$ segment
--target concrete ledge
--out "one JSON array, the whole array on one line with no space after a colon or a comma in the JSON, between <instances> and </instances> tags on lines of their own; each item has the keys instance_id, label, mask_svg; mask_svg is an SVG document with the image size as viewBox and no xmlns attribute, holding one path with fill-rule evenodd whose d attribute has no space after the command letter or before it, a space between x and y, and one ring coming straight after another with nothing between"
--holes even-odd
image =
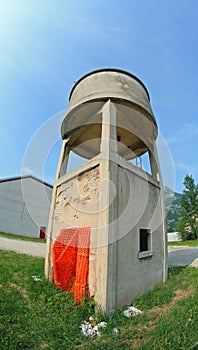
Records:
<instances>
[{"instance_id":1,"label":"concrete ledge","mask_svg":"<svg viewBox=\"0 0 198 350\"><path fill-rule=\"evenodd\" d=\"M152 257L153 256L153 252L151 251L146 251L142 252L139 252L138 257L140 259L147 258L148 257Z\"/></svg>"}]
</instances>

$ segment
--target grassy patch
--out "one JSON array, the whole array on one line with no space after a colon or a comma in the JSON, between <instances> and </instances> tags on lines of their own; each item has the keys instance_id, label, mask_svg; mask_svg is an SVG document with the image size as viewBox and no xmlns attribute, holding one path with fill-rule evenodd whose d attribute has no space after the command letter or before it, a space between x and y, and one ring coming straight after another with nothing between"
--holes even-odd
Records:
<instances>
[{"instance_id":1,"label":"grassy patch","mask_svg":"<svg viewBox=\"0 0 198 350\"><path fill-rule=\"evenodd\" d=\"M198 308L198 270L194 268L173 268L169 270L169 278L166 284L158 286L155 290L135 299L132 304L143 311L142 315L128 319L123 316L123 308L117 309L115 313L109 317L107 327L103 331L101 337L89 340L80 334L79 327L82 321L87 319L91 314L97 321L106 320L100 311L93 313L93 303L87 301L81 308L73 302L72 294L60 290L44 278L44 259L20 255L13 252L1 251L0 258L0 295L2 303L1 310L1 331L0 348L4 350L33 349L67 350L80 349L92 350L134 349L145 350L154 349L185 350L192 349L198 341L197 331L198 327L198 318L196 313ZM120 335L112 334L113 327L119 327ZM40 281L35 281L32 276L39 276Z\"/></svg>"},{"instance_id":2,"label":"grassy patch","mask_svg":"<svg viewBox=\"0 0 198 350\"><path fill-rule=\"evenodd\" d=\"M173 242L168 242L168 245L171 246L182 246L197 247L198 245L198 240L192 240L190 241Z\"/></svg>"},{"instance_id":3,"label":"grassy patch","mask_svg":"<svg viewBox=\"0 0 198 350\"><path fill-rule=\"evenodd\" d=\"M2 236L6 238L15 239L27 241L37 242L42 243L46 243L46 239L42 239L38 238L30 237L23 236L11 234L0 232L0 236Z\"/></svg>"}]
</instances>

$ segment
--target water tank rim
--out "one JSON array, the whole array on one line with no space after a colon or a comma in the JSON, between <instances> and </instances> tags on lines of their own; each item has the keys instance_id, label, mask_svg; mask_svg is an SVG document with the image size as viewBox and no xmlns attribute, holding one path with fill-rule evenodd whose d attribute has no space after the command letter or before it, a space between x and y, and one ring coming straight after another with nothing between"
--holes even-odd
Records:
<instances>
[{"instance_id":1,"label":"water tank rim","mask_svg":"<svg viewBox=\"0 0 198 350\"><path fill-rule=\"evenodd\" d=\"M114 72L121 73L127 75L135 80L139 83L141 84L141 85L144 89L147 95L149 101L150 103L150 98L149 93L145 85L144 84L138 77L131 73L127 71L121 69L113 68L104 68L100 69L94 70L84 75L76 82L71 90L69 97L69 102L71 98L74 91L76 87L80 82L88 77L88 76L93 75L97 73L104 72Z\"/></svg>"}]
</instances>

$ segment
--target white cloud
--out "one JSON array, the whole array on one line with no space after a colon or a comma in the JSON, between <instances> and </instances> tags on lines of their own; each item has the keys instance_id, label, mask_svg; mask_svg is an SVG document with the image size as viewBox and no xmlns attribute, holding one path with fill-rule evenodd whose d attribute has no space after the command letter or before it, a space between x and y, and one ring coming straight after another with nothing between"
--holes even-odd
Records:
<instances>
[{"instance_id":1,"label":"white cloud","mask_svg":"<svg viewBox=\"0 0 198 350\"><path fill-rule=\"evenodd\" d=\"M23 169L23 171L22 171L24 175L28 175L26 174L31 175L29 174L33 175L34 173L32 169L31 169L27 166L26 165Z\"/></svg>"},{"instance_id":2,"label":"white cloud","mask_svg":"<svg viewBox=\"0 0 198 350\"><path fill-rule=\"evenodd\" d=\"M179 130L179 131L175 133L175 135L171 137L166 140L168 144L178 143L186 141L192 139L198 135L198 126L193 124L187 123L188 124L184 124L183 128Z\"/></svg>"},{"instance_id":3,"label":"white cloud","mask_svg":"<svg viewBox=\"0 0 198 350\"><path fill-rule=\"evenodd\" d=\"M182 162L180 162L176 164L176 167L179 169L186 171L187 173L191 173L192 171L192 167Z\"/></svg>"},{"instance_id":4,"label":"white cloud","mask_svg":"<svg viewBox=\"0 0 198 350\"><path fill-rule=\"evenodd\" d=\"M183 176L187 175L185 174L192 175L193 177L196 181L197 183L198 179L198 166L193 163L194 164L187 164L183 162L179 162L177 163L176 164L176 168L182 172L183 172Z\"/></svg>"}]
</instances>

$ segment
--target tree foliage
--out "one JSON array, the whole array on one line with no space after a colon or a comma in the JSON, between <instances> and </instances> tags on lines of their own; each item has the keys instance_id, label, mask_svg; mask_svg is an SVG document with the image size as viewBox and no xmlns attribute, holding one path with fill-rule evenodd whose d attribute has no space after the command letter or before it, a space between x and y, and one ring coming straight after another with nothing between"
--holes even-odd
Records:
<instances>
[{"instance_id":1,"label":"tree foliage","mask_svg":"<svg viewBox=\"0 0 198 350\"><path fill-rule=\"evenodd\" d=\"M182 240L193 240L198 239L198 186L193 178L192 175L186 175L183 183L185 187L185 188L182 195L181 201L181 205L180 216L177 227L177 231L180 233Z\"/></svg>"}]
</instances>

